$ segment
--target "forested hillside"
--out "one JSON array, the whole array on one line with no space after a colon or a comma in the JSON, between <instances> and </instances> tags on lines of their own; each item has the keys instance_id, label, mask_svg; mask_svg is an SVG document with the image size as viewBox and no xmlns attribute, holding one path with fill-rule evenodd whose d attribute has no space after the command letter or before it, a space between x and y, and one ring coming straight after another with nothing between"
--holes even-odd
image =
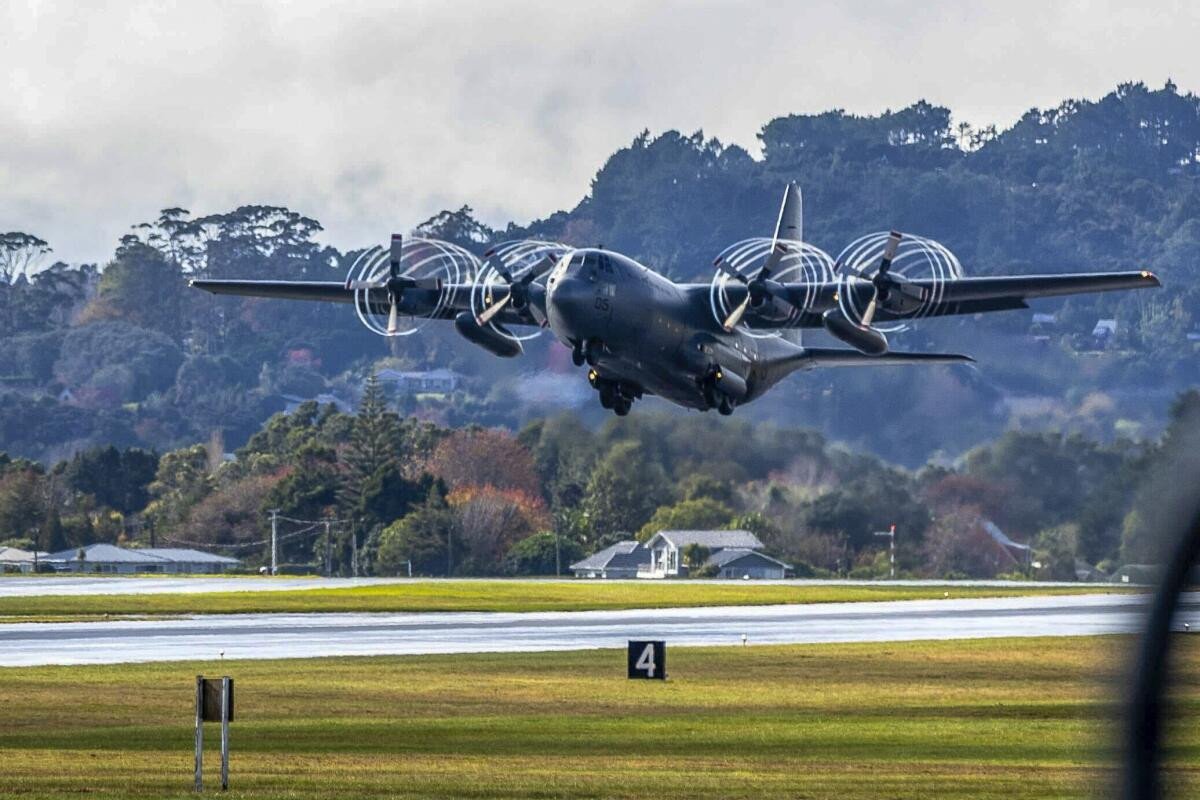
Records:
<instances>
[{"instance_id":1,"label":"forested hillside","mask_svg":"<svg viewBox=\"0 0 1200 800\"><path fill-rule=\"evenodd\" d=\"M861 233L892 227L938 239L957 253L969 275L1152 268L1164 279L1164 290L1074 299L1037 308L1056 316L1035 326L1031 311L924 323L897 338L897 347L938 347L977 355L979 367L834 371L795 376L738 416L819 430L827 437L914 468L931 458L949 460L1011 428L1082 433L1101 443L1158 435L1177 392L1196 382L1197 253L1200 249L1200 99L1169 84L1157 90L1129 83L1097 101L1071 100L1054 109L1032 110L1007 131L953 123L951 110L924 103L867 118L836 111L770 120L761 130L762 156L694 134L643 132L601 166L580 204L532 223L495 231L473 219L469 207L437 214L417 229L481 250L494 239L534 235L578 245L604 243L674 277L707 279L711 257L737 238L769 234L782 185L794 179L805 189L806 239L834 254ZM465 377L455 392L406 395L396 401L403 412L449 427L472 422L516 428L567 405L597 425L603 413L559 347L543 340L519 362L499 362L445 328L391 344L365 333L348 307L212 297L186 288L189 277L342 279L353 255L319 244L320 222L287 208L245 206L222 214L166 208L157 219L135 224L105 265L53 264L53 248L30 232L3 234L0 245L0 451L50 464L96 444L162 451L212 440L229 450L245 445L270 415L302 400L330 395L353 407L372 367L451 368ZM1099 318L1116 320L1116 334L1102 340L1092 335Z\"/></svg>"}]
</instances>

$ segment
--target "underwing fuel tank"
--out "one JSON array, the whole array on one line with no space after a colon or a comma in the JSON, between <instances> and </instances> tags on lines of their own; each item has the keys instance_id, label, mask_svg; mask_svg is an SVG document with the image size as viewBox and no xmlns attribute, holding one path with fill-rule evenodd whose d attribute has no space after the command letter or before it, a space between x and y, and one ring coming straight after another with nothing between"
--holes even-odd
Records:
<instances>
[{"instance_id":1,"label":"underwing fuel tank","mask_svg":"<svg viewBox=\"0 0 1200 800\"><path fill-rule=\"evenodd\" d=\"M829 333L847 344L865 354L876 356L886 354L889 347L886 337L880 332L872 328L856 324L843 315L840 310L835 308L825 312L822 317L825 326Z\"/></svg>"},{"instance_id":2,"label":"underwing fuel tank","mask_svg":"<svg viewBox=\"0 0 1200 800\"><path fill-rule=\"evenodd\" d=\"M469 341L482 347L495 355L506 358L511 358L522 354L523 348L520 342L499 332L491 325L480 326L477 322L473 313L464 310L456 316L454 322L455 327L461 335Z\"/></svg>"}]
</instances>

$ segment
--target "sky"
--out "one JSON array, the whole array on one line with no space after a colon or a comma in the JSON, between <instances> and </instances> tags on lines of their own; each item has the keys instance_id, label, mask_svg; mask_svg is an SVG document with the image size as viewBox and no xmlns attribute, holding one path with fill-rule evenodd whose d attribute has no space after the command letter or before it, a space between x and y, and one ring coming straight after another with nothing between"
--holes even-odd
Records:
<instances>
[{"instance_id":1,"label":"sky","mask_svg":"<svg viewBox=\"0 0 1200 800\"><path fill-rule=\"evenodd\" d=\"M175 205L203 215L250 203L284 205L322 221L325 241L342 249L385 241L392 230L407 230L440 210L468 204L490 225L528 221L577 204L605 159L643 130L703 132L758 153L756 133L775 116L840 108L866 115L923 99L951 108L957 121L1008 126L1030 107L1055 106L1065 98L1098 98L1125 80L1141 80L1156 88L1171 77L1183 91L1200 91L1200 3L1167 2L1139 5L1101 2L754 2L371 2L55 2L8 0L0 5L0 73L9 79L0 88L0 231L23 230L50 241L56 260L103 262L129 227Z\"/></svg>"}]
</instances>

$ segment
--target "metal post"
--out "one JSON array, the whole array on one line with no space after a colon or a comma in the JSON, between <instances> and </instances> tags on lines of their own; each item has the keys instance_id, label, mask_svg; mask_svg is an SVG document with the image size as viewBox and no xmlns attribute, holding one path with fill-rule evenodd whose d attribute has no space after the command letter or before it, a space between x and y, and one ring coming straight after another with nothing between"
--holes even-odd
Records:
<instances>
[{"instance_id":1,"label":"metal post","mask_svg":"<svg viewBox=\"0 0 1200 800\"><path fill-rule=\"evenodd\" d=\"M891 579L895 579L895 567L896 527L893 523L887 531L878 531L874 532L874 536L885 536L889 538L889 574Z\"/></svg>"},{"instance_id":2,"label":"metal post","mask_svg":"<svg viewBox=\"0 0 1200 800\"><path fill-rule=\"evenodd\" d=\"M221 791L228 791L229 755L229 727L231 679L227 676L223 676L221 686Z\"/></svg>"},{"instance_id":3,"label":"metal post","mask_svg":"<svg viewBox=\"0 0 1200 800\"><path fill-rule=\"evenodd\" d=\"M325 577L331 577L332 545L331 544L330 531L331 525L327 519L324 524L325 528Z\"/></svg>"},{"instance_id":4,"label":"metal post","mask_svg":"<svg viewBox=\"0 0 1200 800\"><path fill-rule=\"evenodd\" d=\"M896 527L894 524L890 526L890 574L891 579L895 579L895 550L896 544L895 539Z\"/></svg>"},{"instance_id":5,"label":"metal post","mask_svg":"<svg viewBox=\"0 0 1200 800\"><path fill-rule=\"evenodd\" d=\"M196 679L195 714L195 732L194 789L198 792L202 791L203 727L203 676L198 675Z\"/></svg>"},{"instance_id":6,"label":"metal post","mask_svg":"<svg viewBox=\"0 0 1200 800\"><path fill-rule=\"evenodd\" d=\"M352 573L353 577L357 578L359 574L357 540L357 531L352 528L351 535L351 542L352 548L351 559Z\"/></svg>"},{"instance_id":7,"label":"metal post","mask_svg":"<svg viewBox=\"0 0 1200 800\"><path fill-rule=\"evenodd\" d=\"M270 575L277 575L278 563L277 534L277 517L280 509L275 508L269 511L271 518L271 556Z\"/></svg>"},{"instance_id":8,"label":"metal post","mask_svg":"<svg viewBox=\"0 0 1200 800\"><path fill-rule=\"evenodd\" d=\"M556 577L561 577L561 565L560 542L559 533L556 526L554 534L555 538L555 547L556 569Z\"/></svg>"}]
</instances>

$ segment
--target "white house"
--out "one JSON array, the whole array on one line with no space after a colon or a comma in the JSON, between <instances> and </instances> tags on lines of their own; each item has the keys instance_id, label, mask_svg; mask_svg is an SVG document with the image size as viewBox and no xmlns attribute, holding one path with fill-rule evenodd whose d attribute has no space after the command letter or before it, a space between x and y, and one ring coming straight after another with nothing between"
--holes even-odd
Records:
<instances>
[{"instance_id":1,"label":"white house","mask_svg":"<svg viewBox=\"0 0 1200 800\"><path fill-rule=\"evenodd\" d=\"M690 530L678 531L664 530L654 535L645 545L650 554L650 563L646 569L639 570L638 577L651 578L684 577L689 573L686 558L688 549L694 545L707 551L705 564L715 564L723 577L783 577L789 566L757 552L764 548L763 543L751 532L743 530ZM732 549L741 561L737 563L728 556L721 558L721 552ZM744 569L740 574L733 575L739 568ZM746 560L752 553L756 558Z\"/></svg>"}]
</instances>

